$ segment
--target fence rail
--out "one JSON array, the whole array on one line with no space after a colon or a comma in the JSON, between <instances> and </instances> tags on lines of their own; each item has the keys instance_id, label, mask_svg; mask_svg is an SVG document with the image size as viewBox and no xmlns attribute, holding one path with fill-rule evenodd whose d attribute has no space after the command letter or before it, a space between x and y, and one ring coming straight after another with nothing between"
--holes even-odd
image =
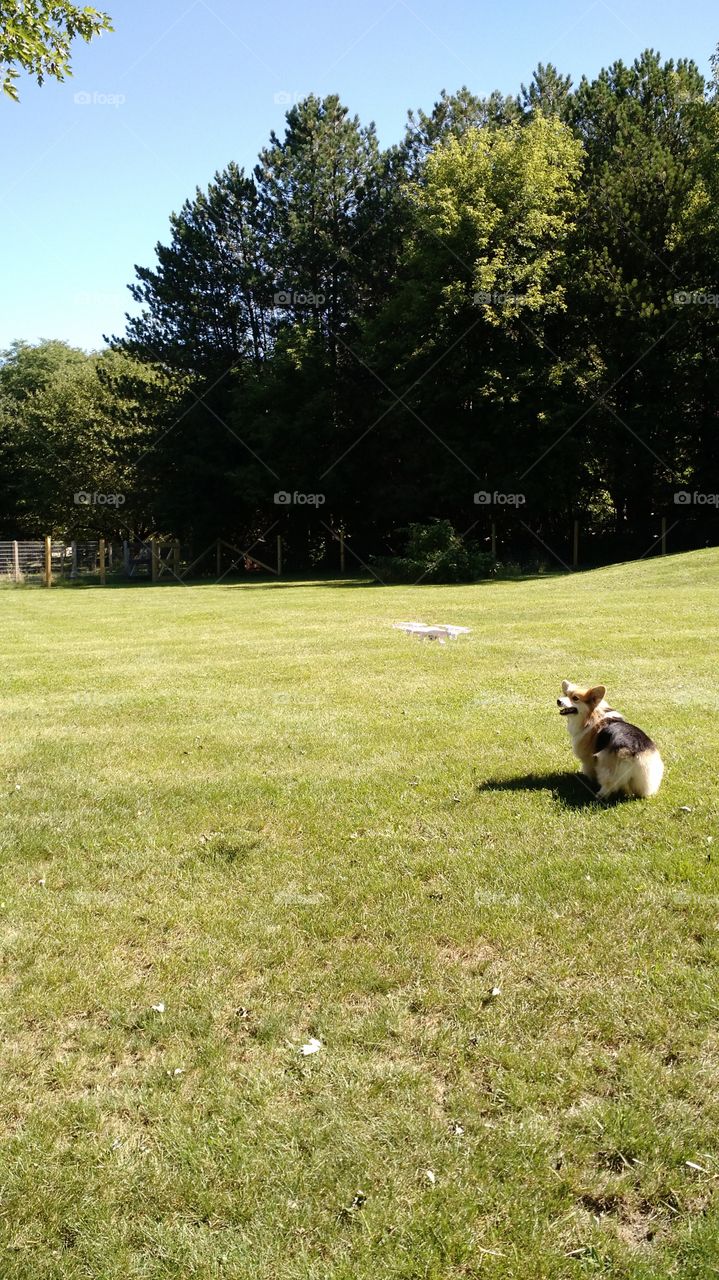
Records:
<instances>
[{"instance_id":1,"label":"fence rail","mask_svg":"<svg viewBox=\"0 0 719 1280\"><path fill-rule=\"evenodd\" d=\"M0 541L0 576L20 582L26 576L33 573L41 573L43 566L44 544L42 540L14 540L10 541Z\"/></svg>"},{"instance_id":2,"label":"fence rail","mask_svg":"<svg viewBox=\"0 0 719 1280\"><path fill-rule=\"evenodd\" d=\"M267 572L279 577L282 572L282 544L280 536L276 541L276 565L258 556L255 543L245 551L222 539L216 539L200 554L182 559L180 540L155 537L113 543L104 539L81 542L47 538L40 539L0 540L0 581L20 583L35 579L47 587L58 581L93 578L106 585L108 572L133 580L149 580L154 583L173 579L178 582L215 570L219 580L240 569L249 572Z\"/></svg>"},{"instance_id":3,"label":"fence rail","mask_svg":"<svg viewBox=\"0 0 719 1280\"><path fill-rule=\"evenodd\" d=\"M49 566L51 577L74 579L96 573L99 565L101 541L70 542L45 538L24 540L0 540L0 578L20 582L37 577L44 581Z\"/></svg>"},{"instance_id":4,"label":"fence rail","mask_svg":"<svg viewBox=\"0 0 719 1280\"><path fill-rule=\"evenodd\" d=\"M180 545L178 541L156 538L140 541L115 544L102 538L86 541L54 539L49 536L41 539L0 539L0 581L19 583L38 579L47 588L56 581L98 578L101 585L106 585L108 572L122 573L131 578L145 576L156 582L165 577L180 577Z\"/></svg>"}]
</instances>

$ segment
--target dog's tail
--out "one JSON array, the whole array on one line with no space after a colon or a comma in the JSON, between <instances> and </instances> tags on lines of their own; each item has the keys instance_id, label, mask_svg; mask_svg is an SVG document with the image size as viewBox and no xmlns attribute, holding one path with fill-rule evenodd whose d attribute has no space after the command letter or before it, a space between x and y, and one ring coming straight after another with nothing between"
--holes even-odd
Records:
<instances>
[{"instance_id":1,"label":"dog's tail","mask_svg":"<svg viewBox=\"0 0 719 1280\"><path fill-rule=\"evenodd\" d=\"M658 751L654 748L640 753L636 758L632 779L632 788L637 796L648 797L657 793L662 781L664 770L664 764Z\"/></svg>"}]
</instances>

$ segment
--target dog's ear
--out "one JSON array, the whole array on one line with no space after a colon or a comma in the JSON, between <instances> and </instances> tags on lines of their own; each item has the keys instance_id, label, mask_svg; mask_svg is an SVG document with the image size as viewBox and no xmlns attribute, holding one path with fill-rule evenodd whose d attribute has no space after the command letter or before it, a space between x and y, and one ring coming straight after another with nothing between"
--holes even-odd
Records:
<instances>
[{"instance_id":1,"label":"dog's ear","mask_svg":"<svg viewBox=\"0 0 719 1280\"><path fill-rule=\"evenodd\" d=\"M586 701L596 706L604 698L606 691L605 685L598 685L588 690L587 694L585 695Z\"/></svg>"},{"instance_id":2,"label":"dog's ear","mask_svg":"<svg viewBox=\"0 0 719 1280\"><path fill-rule=\"evenodd\" d=\"M563 680L561 685L563 694L564 693L565 695L570 687L570 682L566 680Z\"/></svg>"}]
</instances>

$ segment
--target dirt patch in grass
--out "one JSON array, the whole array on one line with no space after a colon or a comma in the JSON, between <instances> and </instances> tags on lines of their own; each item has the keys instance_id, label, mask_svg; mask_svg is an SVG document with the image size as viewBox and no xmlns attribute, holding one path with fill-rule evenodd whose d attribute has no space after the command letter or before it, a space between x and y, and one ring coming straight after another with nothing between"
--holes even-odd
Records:
<instances>
[{"instance_id":1,"label":"dirt patch in grass","mask_svg":"<svg viewBox=\"0 0 719 1280\"><path fill-rule=\"evenodd\" d=\"M484 939L479 939L476 943L462 945L443 943L437 946L437 957L442 964L455 966L472 974L483 973L500 959L499 952L491 943Z\"/></svg>"},{"instance_id":2,"label":"dirt patch in grass","mask_svg":"<svg viewBox=\"0 0 719 1280\"><path fill-rule=\"evenodd\" d=\"M621 1241L632 1250L642 1250L652 1245L664 1224L662 1218L658 1211L650 1205L644 1205L625 1211L617 1221L615 1225L616 1232Z\"/></svg>"}]
</instances>

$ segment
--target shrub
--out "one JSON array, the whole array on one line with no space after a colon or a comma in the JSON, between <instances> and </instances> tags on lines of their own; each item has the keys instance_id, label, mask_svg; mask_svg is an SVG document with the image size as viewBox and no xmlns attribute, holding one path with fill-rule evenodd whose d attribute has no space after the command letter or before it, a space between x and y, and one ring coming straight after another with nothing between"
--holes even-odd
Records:
<instances>
[{"instance_id":1,"label":"shrub","mask_svg":"<svg viewBox=\"0 0 719 1280\"><path fill-rule=\"evenodd\" d=\"M448 520L437 520L428 525L413 523L408 526L405 553L399 556L372 557L372 566L383 581L390 583L412 583L420 580L430 583L452 583L469 582L494 576L497 570L496 562L490 554L479 549L475 543L465 542Z\"/></svg>"}]
</instances>

